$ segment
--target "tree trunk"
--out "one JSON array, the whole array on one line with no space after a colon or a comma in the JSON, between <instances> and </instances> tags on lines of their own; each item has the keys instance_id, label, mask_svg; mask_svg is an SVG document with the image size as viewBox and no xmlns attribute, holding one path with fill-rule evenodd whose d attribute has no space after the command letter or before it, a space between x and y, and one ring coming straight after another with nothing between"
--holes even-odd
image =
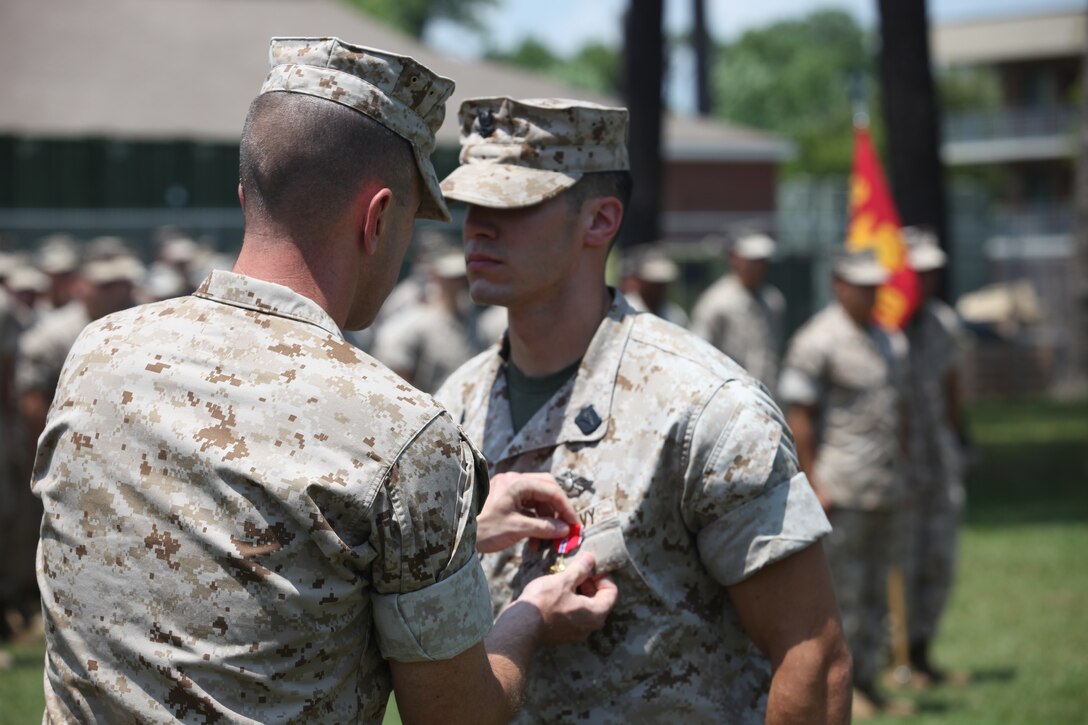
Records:
<instances>
[{"instance_id":1,"label":"tree trunk","mask_svg":"<svg viewBox=\"0 0 1088 725\"><path fill-rule=\"evenodd\" d=\"M706 0L692 0L693 8L693 47L695 59L695 65L697 113L701 116L710 116L712 112L712 99L709 74L711 48L706 18Z\"/></svg>"},{"instance_id":2,"label":"tree trunk","mask_svg":"<svg viewBox=\"0 0 1088 725\"><path fill-rule=\"evenodd\" d=\"M624 94L630 115L629 148L634 187L631 202L626 211L626 220L620 242L623 247L630 247L649 243L658 239L662 168L661 153L662 115L662 89L664 50L662 30L663 0L631 0L625 18Z\"/></svg>"},{"instance_id":3,"label":"tree trunk","mask_svg":"<svg viewBox=\"0 0 1088 725\"><path fill-rule=\"evenodd\" d=\"M940 295L948 299L951 270L955 262L947 217L943 168L940 156L940 119L930 62L926 1L879 0L881 49L879 59L879 70L889 154L889 177L900 216L905 226L924 225L934 229L949 258Z\"/></svg>"}]
</instances>

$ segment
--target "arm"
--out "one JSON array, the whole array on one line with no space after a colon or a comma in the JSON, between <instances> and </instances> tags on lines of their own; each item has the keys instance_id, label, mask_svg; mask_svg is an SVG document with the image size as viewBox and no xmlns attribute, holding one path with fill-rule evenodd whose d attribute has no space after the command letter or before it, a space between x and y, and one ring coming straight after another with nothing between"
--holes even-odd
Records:
<instances>
[{"instance_id":1,"label":"arm","mask_svg":"<svg viewBox=\"0 0 1088 725\"><path fill-rule=\"evenodd\" d=\"M962 390L959 373L954 369L946 374L942 382L944 387L946 404L945 417L948 424L956 436L961 446L967 447L970 443L970 438L965 419L962 412Z\"/></svg>"},{"instance_id":2,"label":"arm","mask_svg":"<svg viewBox=\"0 0 1088 725\"><path fill-rule=\"evenodd\" d=\"M843 637L837 606L822 545L816 544L764 568L745 580L728 588L729 595L747 634L770 659L774 671L765 720L768 724L789 723L845 723L849 721L851 706L851 658Z\"/></svg>"},{"instance_id":3,"label":"arm","mask_svg":"<svg viewBox=\"0 0 1088 725\"><path fill-rule=\"evenodd\" d=\"M793 434L799 466L804 471L824 510L828 511L831 507L831 502L823 491L814 473L817 446L816 433L816 424L817 408L813 405L804 405L795 403L789 409L786 419L787 423Z\"/></svg>"},{"instance_id":4,"label":"arm","mask_svg":"<svg viewBox=\"0 0 1088 725\"><path fill-rule=\"evenodd\" d=\"M500 551L526 538L553 539L566 536L569 532L569 525L578 524L578 517L564 492L552 475L545 473L505 473L494 476L490 483L490 491L483 508L477 519L477 550L483 554Z\"/></svg>"},{"instance_id":5,"label":"arm","mask_svg":"<svg viewBox=\"0 0 1088 725\"><path fill-rule=\"evenodd\" d=\"M403 723L500 723L508 721L520 706L528 666L536 650L545 645L582 641L602 625L618 594L614 584L606 578L593 576L594 561L592 555L584 554L572 559L566 570L558 574L536 579L527 586L521 597L502 613L485 641L448 660L410 663L391 662L393 682Z\"/></svg>"}]
</instances>

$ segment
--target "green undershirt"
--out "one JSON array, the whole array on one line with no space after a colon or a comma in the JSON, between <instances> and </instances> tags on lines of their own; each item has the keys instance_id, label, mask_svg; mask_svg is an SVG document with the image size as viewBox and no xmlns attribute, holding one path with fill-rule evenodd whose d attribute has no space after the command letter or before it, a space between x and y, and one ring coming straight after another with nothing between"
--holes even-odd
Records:
<instances>
[{"instance_id":1,"label":"green undershirt","mask_svg":"<svg viewBox=\"0 0 1088 725\"><path fill-rule=\"evenodd\" d=\"M508 360L505 367L505 373L509 394L511 414L514 431L519 431L547 401L575 375L581 362L581 357L569 366L554 373L542 376L529 376L523 373L512 361Z\"/></svg>"}]
</instances>

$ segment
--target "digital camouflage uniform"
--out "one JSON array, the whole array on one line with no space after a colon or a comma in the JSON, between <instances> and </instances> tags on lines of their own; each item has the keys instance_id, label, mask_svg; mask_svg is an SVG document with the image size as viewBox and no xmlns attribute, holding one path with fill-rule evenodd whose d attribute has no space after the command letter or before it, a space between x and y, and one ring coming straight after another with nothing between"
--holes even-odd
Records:
<instances>
[{"instance_id":1,"label":"digital camouflage uniform","mask_svg":"<svg viewBox=\"0 0 1088 725\"><path fill-rule=\"evenodd\" d=\"M858 328L839 304L834 303L818 313L798 331L791 342L784 361L779 393L783 403L817 407L817 443L814 479L834 504L829 516L833 530L825 545L829 557L845 635L854 658L854 681L873 683L885 639L886 585L888 571L898 553L897 516L906 499L900 432L900 406L906 380L906 342L900 333L889 333L872 324L865 329Z\"/></svg>"},{"instance_id":2,"label":"digital camouflage uniform","mask_svg":"<svg viewBox=\"0 0 1088 725\"><path fill-rule=\"evenodd\" d=\"M761 381L772 391L776 388L784 329L785 299L778 289L769 285L763 285L756 296L749 292L735 275L730 274L719 279L702 294L696 303L692 315L692 330L737 362L754 377Z\"/></svg>"},{"instance_id":3,"label":"digital camouflage uniform","mask_svg":"<svg viewBox=\"0 0 1088 725\"><path fill-rule=\"evenodd\" d=\"M483 639L491 624L487 589L473 548L479 457L443 410L376 361L347 344L334 323L315 303L279 285L214 271L194 296L144 306L95 322L78 341L66 366L39 450L33 484L45 507L38 567L46 620L46 720L143 720L380 722L390 690L389 658L408 662L452 657Z\"/></svg>"},{"instance_id":4,"label":"digital camouflage uniform","mask_svg":"<svg viewBox=\"0 0 1088 725\"><path fill-rule=\"evenodd\" d=\"M585 526L585 549L595 553L599 571L610 572L619 589L619 598L604 627L585 642L540 651L532 662L520 722L762 722L771 675L770 664L741 629L725 588L808 546L828 532L828 524L803 473L799 473L792 441L776 406L748 375L700 339L654 316L637 312L616 292L611 308L595 335L576 374L517 434L513 432L502 348L495 347L470 361L450 378L437 395L474 440L481 442L491 473L540 471L553 473L567 493ZM510 602L530 580L545 573L557 557L547 545L524 544L483 558L496 610Z\"/></svg>"},{"instance_id":5,"label":"digital camouflage uniform","mask_svg":"<svg viewBox=\"0 0 1088 725\"><path fill-rule=\"evenodd\" d=\"M912 504L906 526L905 572L907 585L908 623L912 639L930 641L935 635L939 619L949 596L954 575L957 534L960 514L964 501L959 444L946 416L948 403L944 380L958 365L960 324L953 310L939 300L931 300L921 307L913 320L905 329L910 345L910 387L909 466Z\"/></svg>"},{"instance_id":6,"label":"digital camouflage uniform","mask_svg":"<svg viewBox=\"0 0 1088 725\"><path fill-rule=\"evenodd\" d=\"M388 659L410 662L452 658L484 639L492 621L485 579L475 554L475 515L487 477L482 461L444 410L379 363L347 343L331 317L315 302L285 287L227 272L213 272L194 295L129 310L96 321L80 336L66 364L38 451L33 486L45 505L38 562L46 628L46 721L381 722L391 685ZM428 157L453 84L405 57L343 43L335 38L272 39L272 68L261 92L301 92L346 105L378 120L410 142L426 185L420 216L449 219Z\"/></svg>"},{"instance_id":7,"label":"digital camouflage uniform","mask_svg":"<svg viewBox=\"0 0 1088 725\"><path fill-rule=\"evenodd\" d=\"M45 314L20 337L15 376L15 389L20 393L34 389L45 391L47 401L51 398L67 355L80 333L91 320L82 301L74 300L63 307Z\"/></svg>"}]
</instances>

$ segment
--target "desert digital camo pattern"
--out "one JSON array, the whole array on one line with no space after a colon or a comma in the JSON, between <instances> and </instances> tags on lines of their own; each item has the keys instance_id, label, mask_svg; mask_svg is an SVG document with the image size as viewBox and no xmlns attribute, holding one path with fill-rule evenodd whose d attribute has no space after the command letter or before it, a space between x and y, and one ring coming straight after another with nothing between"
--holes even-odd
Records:
<instances>
[{"instance_id":1,"label":"desert digital camo pattern","mask_svg":"<svg viewBox=\"0 0 1088 725\"><path fill-rule=\"evenodd\" d=\"M772 391L776 391L784 328L785 300L779 289L769 285L763 285L756 296L749 292L735 275L731 274L723 277L710 286L700 297L693 308L692 319L692 330L738 363L751 375L760 381Z\"/></svg>"},{"instance_id":2,"label":"desert digital camo pattern","mask_svg":"<svg viewBox=\"0 0 1088 725\"><path fill-rule=\"evenodd\" d=\"M906 482L902 474L903 460L900 408L905 391L908 365L906 340L901 333L889 333L871 323L865 330L857 327L839 304L833 303L810 319L792 338L783 365L779 391L783 404L815 405L818 412L818 436L815 467L815 479L835 505L858 509L892 508L904 502L907 495Z\"/></svg>"},{"instance_id":3,"label":"desert digital camo pattern","mask_svg":"<svg viewBox=\"0 0 1088 725\"><path fill-rule=\"evenodd\" d=\"M597 555L598 569L613 574L620 596L604 627L586 642L541 650L532 661L521 722L570 722L583 719L598 723L762 722L771 675L770 665L741 629L725 589L766 566L810 545L829 531L828 523L804 475L799 473L792 441L777 408L757 383L702 340L648 313L636 313L617 292L576 374L517 434L513 433L501 347L491 348L457 371L437 394L473 440L481 441L491 473L541 471L553 473L571 499L585 527L585 548ZM525 544L483 558L496 609L503 606L555 562L556 552L545 546Z\"/></svg>"},{"instance_id":4,"label":"desert digital camo pattern","mask_svg":"<svg viewBox=\"0 0 1088 725\"><path fill-rule=\"evenodd\" d=\"M888 333L872 323L863 329L857 326L839 304L834 303L817 314L798 331L789 345L780 382L780 396L784 403L816 406L817 426L815 479L834 505L829 516L834 530L825 542L846 640L853 656L855 682L873 684L886 634L886 580L902 538L898 514L907 501L906 481L903 472L901 402L906 393L907 357L906 341L901 333Z\"/></svg>"},{"instance_id":5,"label":"desert digital camo pattern","mask_svg":"<svg viewBox=\"0 0 1088 725\"><path fill-rule=\"evenodd\" d=\"M408 141L412 146L416 162L427 191L417 214L418 218L450 221L449 213L438 186L438 180L430 158L435 146L435 135L445 118L445 103L454 90L454 81L436 74L412 58L368 47L350 44L333 37L272 38L269 53L271 68L260 93L279 91L307 94L336 102L365 114Z\"/></svg>"},{"instance_id":6,"label":"desert digital camo pattern","mask_svg":"<svg viewBox=\"0 0 1088 725\"><path fill-rule=\"evenodd\" d=\"M629 169L626 135L628 114L627 109L606 107L582 101L559 99L531 99L517 100L506 97L466 99L459 110L461 154L459 166L443 180L441 188L447 198L493 208L517 208L535 204L552 197L575 183L586 172L620 171Z\"/></svg>"},{"instance_id":7,"label":"desert digital camo pattern","mask_svg":"<svg viewBox=\"0 0 1088 725\"><path fill-rule=\"evenodd\" d=\"M476 498L487 474L477 454L442 408L346 341L330 317L314 302L278 285L217 270L193 296L140 307L96 321L80 338L67 362L38 452L33 485L45 506L38 563L46 630L46 721L151 722L381 722L391 684L387 659L414 661L449 658L482 640L492 622L485 580L474 551Z\"/></svg>"},{"instance_id":8,"label":"desert digital camo pattern","mask_svg":"<svg viewBox=\"0 0 1088 725\"><path fill-rule=\"evenodd\" d=\"M962 476L962 457L959 444L946 416L947 402L945 379L959 365L961 328L954 311L943 302L932 300L923 305L905 331L910 344L910 427L909 464L912 504L907 514L905 564L910 632L912 638L930 640L935 636L939 620L949 597L954 576L959 521L965 498Z\"/></svg>"},{"instance_id":9,"label":"desert digital camo pattern","mask_svg":"<svg viewBox=\"0 0 1088 725\"><path fill-rule=\"evenodd\" d=\"M86 307L81 300L73 300L63 307L43 314L19 339L17 359L15 365L15 390L21 393L30 390L41 390L46 392L48 398L56 387L65 359L80 333L90 322Z\"/></svg>"}]
</instances>

